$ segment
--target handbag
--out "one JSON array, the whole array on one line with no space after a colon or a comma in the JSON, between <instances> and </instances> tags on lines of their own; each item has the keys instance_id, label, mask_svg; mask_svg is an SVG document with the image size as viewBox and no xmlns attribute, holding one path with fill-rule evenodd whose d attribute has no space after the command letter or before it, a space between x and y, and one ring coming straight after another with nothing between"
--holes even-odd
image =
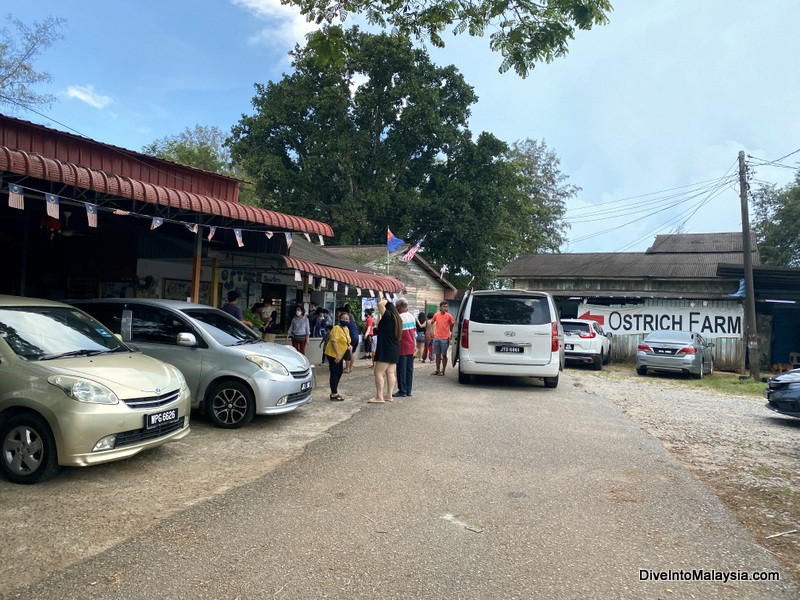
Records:
<instances>
[{"instance_id":1,"label":"handbag","mask_svg":"<svg viewBox=\"0 0 800 600\"><path fill-rule=\"evenodd\" d=\"M297 343L305 342L307 338L308 337L304 335L300 335L292 334L292 338L294 342L299 342Z\"/></svg>"}]
</instances>

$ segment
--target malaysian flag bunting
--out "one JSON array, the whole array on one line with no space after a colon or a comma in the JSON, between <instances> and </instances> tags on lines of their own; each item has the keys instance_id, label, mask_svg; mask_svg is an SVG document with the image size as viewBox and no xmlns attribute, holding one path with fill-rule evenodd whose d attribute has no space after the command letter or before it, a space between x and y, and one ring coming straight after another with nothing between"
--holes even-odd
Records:
<instances>
[{"instance_id":1,"label":"malaysian flag bunting","mask_svg":"<svg viewBox=\"0 0 800 600\"><path fill-rule=\"evenodd\" d=\"M209 232L207 238L208 241L211 241L215 234L216 230L216 226L210 226L209 228Z\"/></svg>"},{"instance_id":2,"label":"malaysian flag bunting","mask_svg":"<svg viewBox=\"0 0 800 600\"><path fill-rule=\"evenodd\" d=\"M130 215L130 211L128 211L120 209L116 209L112 211L114 215L122 216L126 216Z\"/></svg>"},{"instance_id":3,"label":"malaysian flag bunting","mask_svg":"<svg viewBox=\"0 0 800 600\"><path fill-rule=\"evenodd\" d=\"M320 283L320 287L323 288L327 287L327 282L326 278L322 277Z\"/></svg>"},{"instance_id":4,"label":"malaysian flag bunting","mask_svg":"<svg viewBox=\"0 0 800 600\"><path fill-rule=\"evenodd\" d=\"M308 242L311 242L311 239L309 233L305 232L304 235Z\"/></svg>"},{"instance_id":5,"label":"malaysian flag bunting","mask_svg":"<svg viewBox=\"0 0 800 600\"><path fill-rule=\"evenodd\" d=\"M325 245L323 236L320 234L318 235L319 241L320 246L324 246Z\"/></svg>"},{"instance_id":6,"label":"malaysian flag bunting","mask_svg":"<svg viewBox=\"0 0 800 600\"><path fill-rule=\"evenodd\" d=\"M292 234L291 232L287 232L286 231L285 236L287 247L287 249L291 247L292 243Z\"/></svg>"},{"instance_id":7,"label":"malaysian flag bunting","mask_svg":"<svg viewBox=\"0 0 800 600\"><path fill-rule=\"evenodd\" d=\"M151 224L150 229L153 230L159 227L163 224L164 220L163 218L157 217L153 217Z\"/></svg>"},{"instance_id":8,"label":"malaysian flag bunting","mask_svg":"<svg viewBox=\"0 0 800 600\"><path fill-rule=\"evenodd\" d=\"M86 207L87 219L89 227L95 228L98 226L97 217L98 210L97 205L88 203L86 203L85 206Z\"/></svg>"},{"instance_id":9,"label":"malaysian flag bunting","mask_svg":"<svg viewBox=\"0 0 800 600\"><path fill-rule=\"evenodd\" d=\"M300 271L299 270L295 270L294 275L294 280L297 282L301 282L302 280L302 275Z\"/></svg>"},{"instance_id":10,"label":"malaysian flag bunting","mask_svg":"<svg viewBox=\"0 0 800 600\"><path fill-rule=\"evenodd\" d=\"M344 289L344 294L347 295L348 295L349 291L349 285L345 284Z\"/></svg>"},{"instance_id":11,"label":"malaysian flag bunting","mask_svg":"<svg viewBox=\"0 0 800 600\"><path fill-rule=\"evenodd\" d=\"M314 277L312 273L308 273L307 276L307 280L310 286L311 284L312 286Z\"/></svg>"},{"instance_id":12,"label":"malaysian flag bunting","mask_svg":"<svg viewBox=\"0 0 800 600\"><path fill-rule=\"evenodd\" d=\"M267 231L266 230L265 235L268 239L271 239L273 236L273 232L269 231Z\"/></svg>"},{"instance_id":13,"label":"malaysian flag bunting","mask_svg":"<svg viewBox=\"0 0 800 600\"><path fill-rule=\"evenodd\" d=\"M375 297L375 294L373 290L371 288L369 291L369 294L371 298Z\"/></svg>"},{"instance_id":14,"label":"malaysian flag bunting","mask_svg":"<svg viewBox=\"0 0 800 600\"><path fill-rule=\"evenodd\" d=\"M45 194L47 215L55 219L59 219L59 199L57 195L53 194Z\"/></svg>"},{"instance_id":15,"label":"malaysian flag bunting","mask_svg":"<svg viewBox=\"0 0 800 600\"><path fill-rule=\"evenodd\" d=\"M401 239L395 236L387 226L387 242L388 252L393 252L400 248L405 242Z\"/></svg>"},{"instance_id":16,"label":"malaysian flag bunting","mask_svg":"<svg viewBox=\"0 0 800 600\"><path fill-rule=\"evenodd\" d=\"M414 256L420 249L423 242L426 236L422 236L424 237L416 243L412 248L408 250L402 258L403 261L410 261Z\"/></svg>"},{"instance_id":17,"label":"malaysian flag bunting","mask_svg":"<svg viewBox=\"0 0 800 600\"><path fill-rule=\"evenodd\" d=\"M238 247L243 247L244 245L242 237L242 230L240 229L234 229L234 233L237 243Z\"/></svg>"},{"instance_id":18,"label":"malaysian flag bunting","mask_svg":"<svg viewBox=\"0 0 800 600\"><path fill-rule=\"evenodd\" d=\"M334 281L333 284L333 288L334 292L338 292L338 288L339 284L338 281Z\"/></svg>"},{"instance_id":19,"label":"malaysian flag bunting","mask_svg":"<svg viewBox=\"0 0 800 600\"><path fill-rule=\"evenodd\" d=\"M198 224L185 223L186 229L195 234L199 233L198 232Z\"/></svg>"},{"instance_id":20,"label":"malaysian flag bunting","mask_svg":"<svg viewBox=\"0 0 800 600\"><path fill-rule=\"evenodd\" d=\"M361 296L361 289L357 287L356 290L356 296L359 297Z\"/></svg>"},{"instance_id":21,"label":"malaysian flag bunting","mask_svg":"<svg viewBox=\"0 0 800 600\"><path fill-rule=\"evenodd\" d=\"M24 209L24 204L23 187L19 185L13 184L9 184L8 188L9 190L9 199L8 203L9 207L20 209Z\"/></svg>"}]
</instances>

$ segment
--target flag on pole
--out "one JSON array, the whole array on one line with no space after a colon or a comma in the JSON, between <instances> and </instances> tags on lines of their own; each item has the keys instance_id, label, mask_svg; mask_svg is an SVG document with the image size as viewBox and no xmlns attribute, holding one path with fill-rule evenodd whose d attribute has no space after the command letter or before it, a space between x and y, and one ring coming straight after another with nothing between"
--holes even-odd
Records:
<instances>
[{"instance_id":1,"label":"flag on pole","mask_svg":"<svg viewBox=\"0 0 800 600\"><path fill-rule=\"evenodd\" d=\"M395 236L387 226L387 242L388 252L393 252L400 248L405 242L401 239Z\"/></svg>"},{"instance_id":2,"label":"flag on pole","mask_svg":"<svg viewBox=\"0 0 800 600\"><path fill-rule=\"evenodd\" d=\"M207 239L209 241L211 241L215 234L216 230L216 226L210 226L209 229L209 231Z\"/></svg>"},{"instance_id":3,"label":"flag on pole","mask_svg":"<svg viewBox=\"0 0 800 600\"><path fill-rule=\"evenodd\" d=\"M291 248L292 242L292 234L291 232L287 232L286 231L285 236L287 247L288 248L286 249Z\"/></svg>"},{"instance_id":4,"label":"flag on pole","mask_svg":"<svg viewBox=\"0 0 800 600\"><path fill-rule=\"evenodd\" d=\"M150 228L150 230L154 230L162 225L164 221L163 218L157 217L153 217Z\"/></svg>"},{"instance_id":5,"label":"flag on pole","mask_svg":"<svg viewBox=\"0 0 800 600\"><path fill-rule=\"evenodd\" d=\"M239 247L243 247L244 245L242 237L242 230L240 229L234 229L234 234L237 242L237 246Z\"/></svg>"},{"instance_id":6,"label":"flag on pole","mask_svg":"<svg viewBox=\"0 0 800 600\"><path fill-rule=\"evenodd\" d=\"M188 230L193 233L197 234L198 230L198 224L192 224L187 222L185 225L187 229Z\"/></svg>"},{"instance_id":7,"label":"flag on pole","mask_svg":"<svg viewBox=\"0 0 800 600\"><path fill-rule=\"evenodd\" d=\"M47 203L46 207L47 215L55 219L59 219L59 199L57 195L53 194L45 194L46 203Z\"/></svg>"},{"instance_id":8,"label":"flag on pole","mask_svg":"<svg viewBox=\"0 0 800 600\"><path fill-rule=\"evenodd\" d=\"M9 190L9 207L20 209L24 209L24 204L23 187L19 185L13 184L9 184L8 188Z\"/></svg>"},{"instance_id":9,"label":"flag on pole","mask_svg":"<svg viewBox=\"0 0 800 600\"><path fill-rule=\"evenodd\" d=\"M416 243L412 248L408 250L402 258L403 261L410 261L414 256L420 249L422 244L424 241L426 236L422 236L424 237Z\"/></svg>"},{"instance_id":10,"label":"flag on pole","mask_svg":"<svg viewBox=\"0 0 800 600\"><path fill-rule=\"evenodd\" d=\"M91 227L95 228L98 226L97 221L97 212L98 210L97 205L89 203L85 203L88 224L90 228Z\"/></svg>"}]
</instances>

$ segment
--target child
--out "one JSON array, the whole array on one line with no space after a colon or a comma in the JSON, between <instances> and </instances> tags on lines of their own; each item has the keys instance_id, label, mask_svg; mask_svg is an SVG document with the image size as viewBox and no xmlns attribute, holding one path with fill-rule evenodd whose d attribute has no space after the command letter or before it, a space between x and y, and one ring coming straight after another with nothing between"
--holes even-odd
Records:
<instances>
[{"instance_id":1,"label":"child","mask_svg":"<svg viewBox=\"0 0 800 600\"><path fill-rule=\"evenodd\" d=\"M377 340L378 336L377 334L377 330L374 330L373 334L371 337L371 346L370 351L371 349L370 358L373 360L369 366L373 369L375 362L375 355L377 347Z\"/></svg>"},{"instance_id":2,"label":"child","mask_svg":"<svg viewBox=\"0 0 800 600\"><path fill-rule=\"evenodd\" d=\"M331 333L332 329L332 325L326 325L324 329L324 333L323 333L321 342L320 343L320 347L323 348L323 354L322 361L319 365L325 365L326 363L325 359L324 350L330 338Z\"/></svg>"}]
</instances>

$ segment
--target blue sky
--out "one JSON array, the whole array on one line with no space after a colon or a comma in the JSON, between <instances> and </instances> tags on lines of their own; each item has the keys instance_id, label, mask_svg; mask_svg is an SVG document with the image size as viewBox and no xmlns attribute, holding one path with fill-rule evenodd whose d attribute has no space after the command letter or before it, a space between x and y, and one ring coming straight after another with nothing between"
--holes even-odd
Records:
<instances>
[{"instance_id":1,"label":"blue sky","mask_svg":"<svg viewBox=\"0 0 800 600\"><path fill-rule=\"evenodd\" d=\"M437 65L454 64L480 97L469 124L474 134L486 130L509 142L526 138L542 140L561 158L561 169L581 191L568 205L567 221L572 224L564 251L579 252L644 251L658 233L732 231L742 229L738 186L729 182L740 150L760 159L774 160L800 149L800 79L796 75L800 44L800 3L793 0L615 0L609 25L577 34L566 57L536 67L526 80L513 73L497 74L500 57L489 51L487 41L446 35L447 49L428 49ZM243 113L250 114L254 83L280 79L290 67L288 53L310 28L300 16L275 0L220 0L204 3L182 0L123 2L103 0L38 0L13 9L14 16L28 23L50 16L67 18L64 34L35 64L53 76L52 84L41 88L59 99L41 115L19 110L12 115L136 151L154 140L199 124L229 131ZM759 165L753 172L755 180L785 185L795 176L793 169ZM782 164L797 167L800 153L785 159Z\"/></svg>"}]
</instances>

